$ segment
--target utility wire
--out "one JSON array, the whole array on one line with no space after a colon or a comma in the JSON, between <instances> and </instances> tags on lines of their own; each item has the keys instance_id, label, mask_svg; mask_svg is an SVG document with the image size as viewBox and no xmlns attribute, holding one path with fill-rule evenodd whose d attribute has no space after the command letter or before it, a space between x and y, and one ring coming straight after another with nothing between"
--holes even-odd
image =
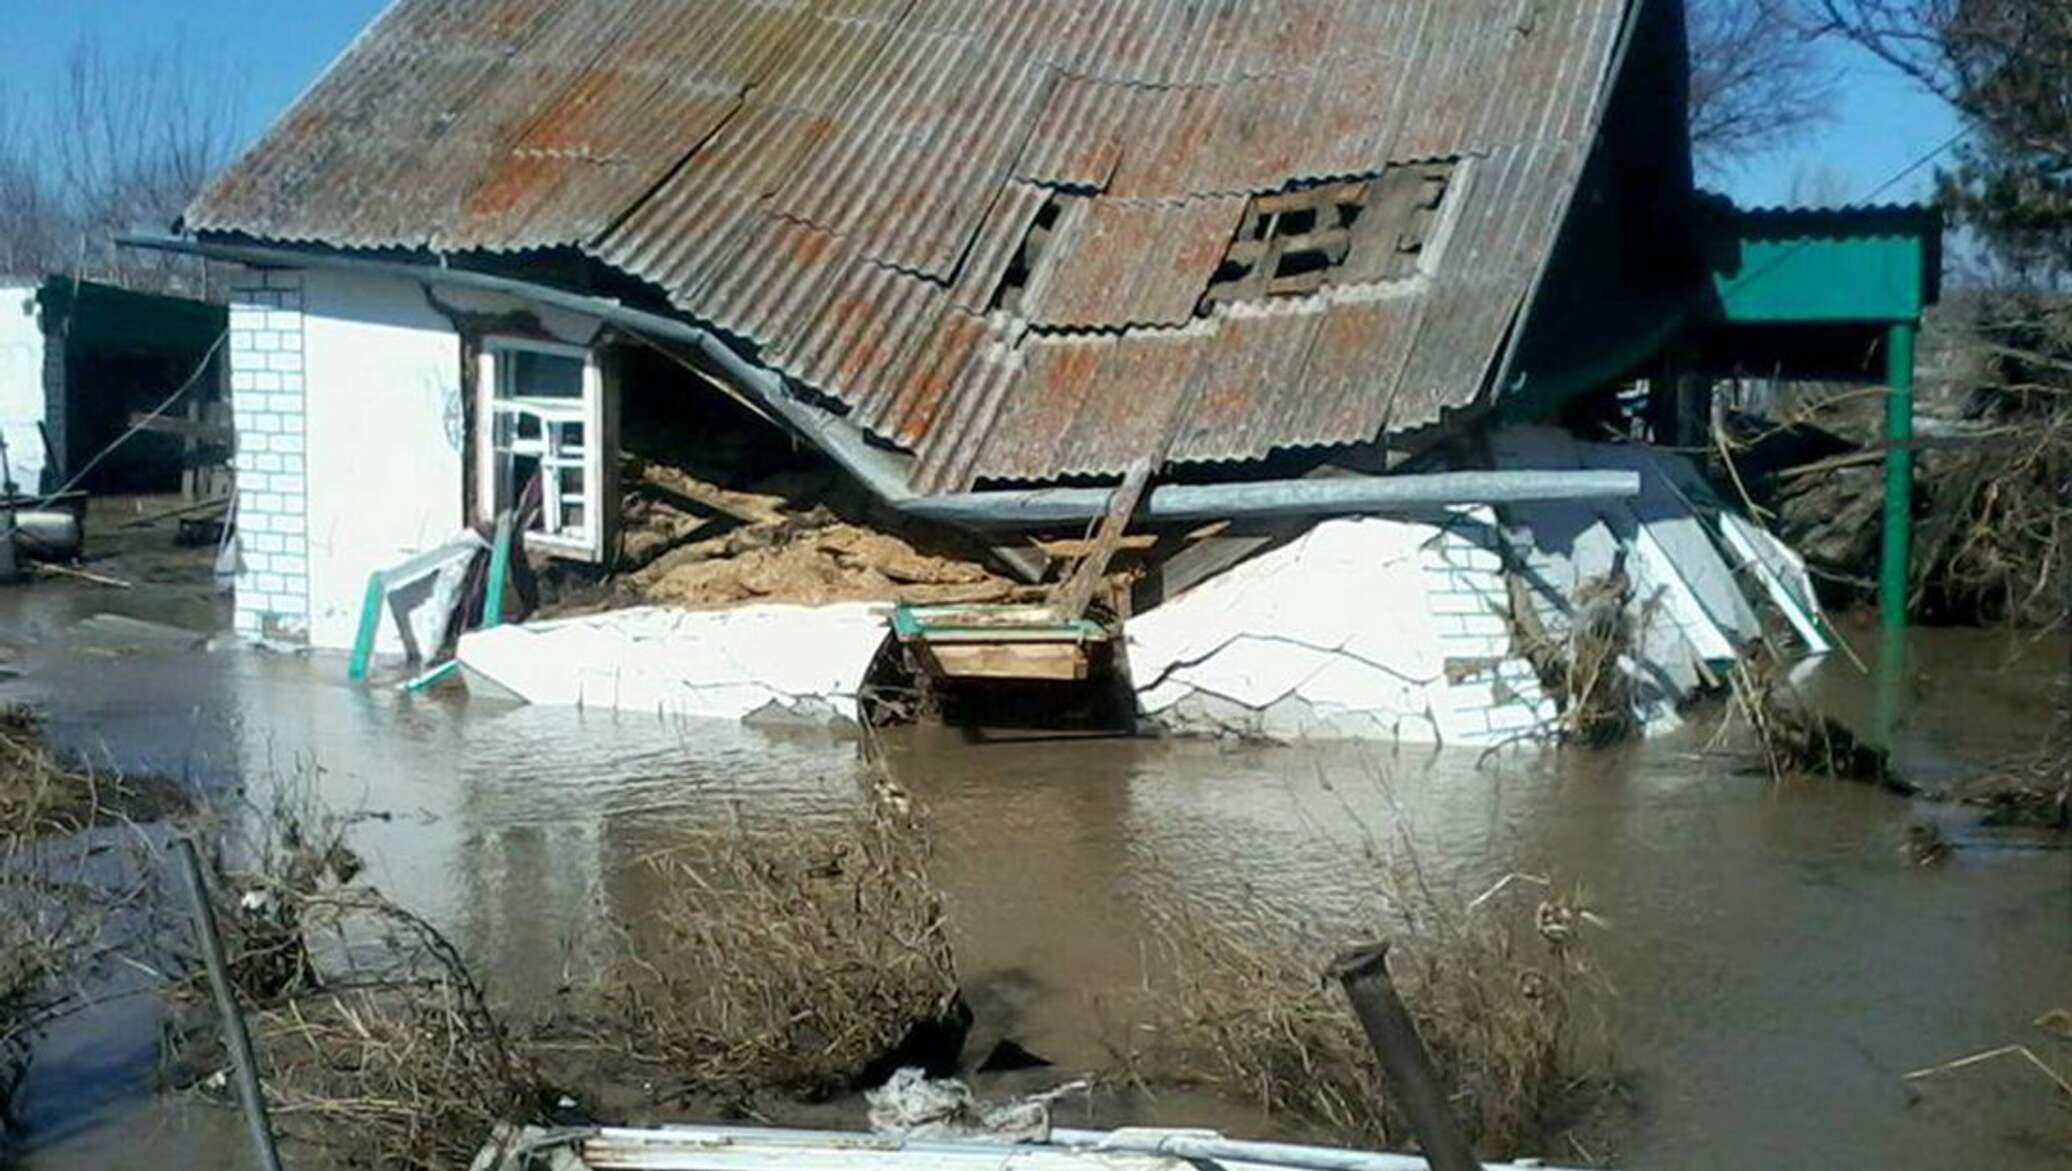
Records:
<instances>
[{"instance_id":1,"label":"utility wire","mask_svg":"<svg viewBox=\"0 0 2072 1171\"><path fill-rule=\"evenodd\" d=\"M199 380L228 336L227 329L215 339L186 380L153 409L95 455L60 487L38 500L33 507L44 507L77 485L105 458L154 421L169 408Z\"/></svg>"}]
</instances>

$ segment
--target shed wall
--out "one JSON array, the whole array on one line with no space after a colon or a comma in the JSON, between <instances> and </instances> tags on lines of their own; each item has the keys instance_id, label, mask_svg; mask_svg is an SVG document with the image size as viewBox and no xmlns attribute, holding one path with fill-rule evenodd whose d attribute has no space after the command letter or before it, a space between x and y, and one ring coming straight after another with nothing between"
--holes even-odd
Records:
<instances>
[{"instance_id":1,"label":"shed wall","mask_svg":"<svg viewBox=\"0 0 2072 1171\"><path fill-rule=\"evenodd\" d=\"M38 322L35 285L0 284L0 437L5 439L8 467L14 481L25 492L37 492L45 459L42 439L36 426L45 419L44 340Z\"/></svg>"}]
</instances>

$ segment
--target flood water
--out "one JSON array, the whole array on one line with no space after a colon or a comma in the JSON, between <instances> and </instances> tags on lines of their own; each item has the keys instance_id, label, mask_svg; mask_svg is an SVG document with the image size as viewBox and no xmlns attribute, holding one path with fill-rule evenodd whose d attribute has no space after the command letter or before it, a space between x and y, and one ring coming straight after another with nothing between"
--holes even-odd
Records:
<instances>
[{"instance_id":1,"label":"flood water","mask_svg":"<svg viewBox=\"0 0 2072 1171\"><path fill-rule=\"evenodd\" d=\"M1290 915L1317 928L1320 956L1364 936L1363 837L1413 841L1425 867L1470 886L1523 870L1581 884L1609 925L1592 939L1616 986L1615 1042L1635 1095L1613 1156L1628 1168L2060 1168L2072 1164L2072 1114L2036 1073L2009 1061L1912 1084L1906 1072L2033 1036L2032 1018L2072 1002L2072 852L1976 825L1972 813L1841 783L1773 784L1712 753L1700 728L1623 752L1506 755L1377 746L1283 747L902 731L884 745L894 776L930 808L959 951L982 1036L1008 1035L1069 1071L1103 1064L1107 1012L1141 982L1146 917L1180 904L1228 919ZM644 898L629 860L738 809L770 820L836 817L853 797L859 746L847 738L399 694L345 683L342 661L218 646L84 647L71 624L109 603L110 594L50 591L0 600L0 626L27 649L3 696L40 702L59 742L216 788L311 776L332 808L362 813L352 832L373 884L447 929L507 994L552 985L568 945L600 907ZM65 1027L42 1050L23 1104L31 1168L248 1166L235 1117L151 1098L155 1010L131 1000ZM2038 742L2064 649L1975 632L1928 631L1916 639L1915 699L1899 737L1903 764L1929 784ZM1906 825L1936 821L1959 847L1947 866L1913 868L1897 852ZM1844 660L1824 665L1815 686L1845 713L1867 689ZM197 626L222 616L191 598L139 616ZM1237 1134L1262 1130L1257 1114L1236 1103L1216 1123Z\"/></svg>"}]
</instances>

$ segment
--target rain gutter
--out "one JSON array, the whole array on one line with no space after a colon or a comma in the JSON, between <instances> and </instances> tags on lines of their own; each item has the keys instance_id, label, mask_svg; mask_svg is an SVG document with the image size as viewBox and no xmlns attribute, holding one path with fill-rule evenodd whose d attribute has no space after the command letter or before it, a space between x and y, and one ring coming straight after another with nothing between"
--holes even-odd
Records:
<instances>
[{"instance_id":1,"label":"rain gutter","mask_svg":"<svg viewBox=\"0 0 2072 1171\"><path fill-rule=\"evenodd\" d=\"M1113 489L1106 487L989 491L940 496L918 496L907 483L908 458L871 444L856 425L795 397L781 374L747 360L712 331L673 317L632 307L610 298L574 293L522 280L445 266L136 231L116 238L124 246L186 254L262 268L329 269L503 295L587 316L640 333L694 346L754 401L780 418L897 512L986 532L1079 523L1105 514ZM1137 515L1150 521L1336 515L1427 510L1448 505L1633 498L1639 494L1639 475L1633 471L1515 470L1276 480L1209 485L1161 485L1149 491Z\"/></svg>"}]
</instances>

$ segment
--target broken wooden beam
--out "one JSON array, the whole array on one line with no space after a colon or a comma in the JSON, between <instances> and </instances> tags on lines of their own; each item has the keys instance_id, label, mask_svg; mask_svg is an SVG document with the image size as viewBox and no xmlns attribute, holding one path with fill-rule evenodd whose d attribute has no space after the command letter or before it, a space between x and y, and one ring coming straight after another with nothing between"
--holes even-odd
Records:
<instances>
[{"instance_id":1,"label":"broken wooden beam","mask_svg":"<svg viewBox=\"0 0 2072 1171\"><path fill-rule=\"evenodd\" d=\"M1037 539L1032 542L1037 550L1052 560L1062 560L1087 557L1096 546L1095 540L1086 538L1060 538L1056 539ZM1155 547L1160 539L1158 534L1125 534L1115 545L1117 551L1144 551Z\"/></svg>"},{"instance_id":2,"label":"broken wooden beam","mask_svg":"<svg viewBox=\"0 0 2072 1171\"><path fill-rule=\"evenodd\" d=\"M1141 458L1131 466L1111 496L1098 533L1091 548L1072 573L1053 593L1050 609L1058 622L1071 622L1082 617L1142 497L1154 466L1163 460L1161 456Z\"/></svg>"},{"instance_id":3,"label":"broken wooden beam","mask_svg":"<svg viewBox=\"0 0 2072 1171\"><path fill-rule=\"evenodd\" d=\"M167 434L214 445L229 446L234 442L234 427L218 423L160 415L151 415L139 412L131 415L131 427L136 430Z\"/></svg>"}]
</instances>

